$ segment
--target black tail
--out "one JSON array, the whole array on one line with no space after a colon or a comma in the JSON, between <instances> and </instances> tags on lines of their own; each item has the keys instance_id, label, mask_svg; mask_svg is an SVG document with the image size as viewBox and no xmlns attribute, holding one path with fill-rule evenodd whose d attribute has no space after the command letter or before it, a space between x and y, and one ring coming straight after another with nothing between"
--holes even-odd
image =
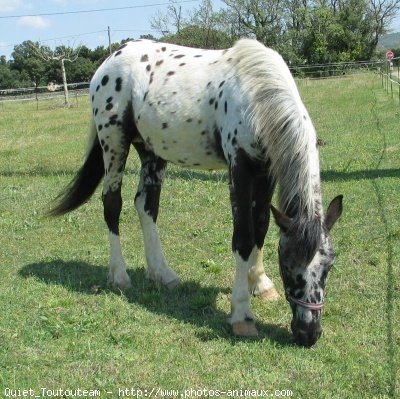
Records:
<instances>
[{"instance_id":1,"label":"black tail","mask_svg":"<svg viewBox=\"0 0 400 399\"><path fill-rule=\"evenodd\" d=\"M102 150L98 138L96 136L90 150L84 163L73 180L68 185L62 193L54 200L55 204L47 213L48 216L59 216L69 212L77 208L89 200L91 196L92 196L104 175L104 168Z\"/></svg>"}]
</instances>

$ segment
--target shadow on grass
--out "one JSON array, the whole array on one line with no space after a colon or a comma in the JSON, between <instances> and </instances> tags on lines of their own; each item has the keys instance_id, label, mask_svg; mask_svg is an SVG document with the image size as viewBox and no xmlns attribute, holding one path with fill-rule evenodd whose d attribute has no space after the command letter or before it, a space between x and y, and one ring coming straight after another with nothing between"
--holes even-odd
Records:
<instances>
[{"instance_id":1,"label":"shadow on grass","mask_svg":"<svg viewBox=\"0 0 400 399\"><path fill-rule=\"evenodd\" d=\"M200 327L207 327L198 332L197 336L200 340L207 341L219 338L223 338L230 341L234 344L243 340L233 336L230 327L227 322L227 314L217 309L215 304L217 297L220 292L227 294L230 290L218 287L205 287L194 281L183 281L180 286L172 290L157 286L146 278L143 269L128 270L134 287L123 293L130 303L135 303L157 314L161 314ZM99 286L99 282L106 282L107 268L94 266L84 262L56 260L51 262L42 262L30 264L23 267L19 273L23 278L34 277L47 284L61 285L70 290L86 295L97 295L103 292L113 292L120 295L120 291L108 289L105 285ZM283 346L293 345L292 335L285 328L272 324L258 323L256 323L260 334L259 339L266 339Z\"/></svg>"},{"instance_id":2,"label":"shadow on grass","mask_svg":"<svg viewBox=\"0 0 400 399\"><path fill-rule=\"evenodd\" d=\"M321 171L321 177L322 181L339 181L364 180L368 179L369 180L380 178L391 178L393 177L400 178L400 169L377 169L373 170L364 170L344 172L334 171Z\"/></svg>"},{"instance_id":3,"label":"shadow on grass","mask_svg":"<svg viewBox=\"0 0 400 399\"><path fill-rule=\"evenodd\" d=\"M167 170L166 179L174 180L195 181L227 182L228 182L228 177L226 172L220 171L206 171L186 169L185 168L179 169L175 168L172 170ZM44 167L38 167L24 170L0 170L0 176L7 178L17 177L15 178L38 177L67 177L71 179L75 176L78 170L66 169L61 170L51 169ZM131 168L127 168L125 172L126 175L139 175L139 169Z\"/></svg>"},{"instance_id":4,"label":"shadow on grass","mask_svg":"<svg viewBox=\"0 0 400 399\"><path fill-rule=\"evenodd\" d=\"M335 181L370 180L380 178L400 178L400 169L376 169L374 170L342 171L329 170L320 172L322 181ZM193 180L201 181L224 182L228 182L228 174L224 171L209 171L195 170L183 168L174 168L167 171L166 179L190 181ZM47 169L46 167L39 167L33 169L16 171L14 170L0 170L0 176L5 177L50 177L67 176L72 178L77 172L77 170L68 169L62 170ZM135 174L139 175L139 169L130 167L126 169L125 173L129 175Z\"/></svg>"}]
</instances>

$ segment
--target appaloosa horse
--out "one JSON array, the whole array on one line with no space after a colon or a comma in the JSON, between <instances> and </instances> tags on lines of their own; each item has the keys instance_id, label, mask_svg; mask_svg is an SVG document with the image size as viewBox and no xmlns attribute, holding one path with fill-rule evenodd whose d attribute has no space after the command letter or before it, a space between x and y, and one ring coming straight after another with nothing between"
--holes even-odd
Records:
<instances>
[{"instance_id":1,"label":"appaloosa horse","mask_svg":"<svg viewBox=\"0 0 400 399\"><path fill-rule=\"evenodd\" d=\"M109 281L122 290L132 286L121 251L119 233L119 218L122 205L121 184L130 145L134 146L139 155L142 167L135 202L143 233L148 277L172 288L180 282L179 277L168 265L163 253L156 224L161 187L168 161L184 167L209 169L228 168L233 222L232 248L236 262L236 273L232 293L230 322L236 335L251 336L257 335L254 316L250 308L250 293L274 300L278 295L271 281L264 273L262 249L269 222L270 208L281 231L279 250L280 269L286 297L293 311L292 328L297 344L312 346L321 335L320 318L323 305L326 278L333 261L333 251L327 235L342 211L342 196L336 197L330 205L324 218L321 201L319 162L316 133L287 66L279 55L256 41L243 39L227 50L203 50L144 40L133 41L125 44L101 65L91 81L90 94L93 115L89 148L85 162L75 178L61 195L50 214L61 215L78 207L88 200L104 176L103 197L104 215L109 231L110 254ZM270 205L275 185L279 186L279 211Z\"/></svg>"}]
</instances>

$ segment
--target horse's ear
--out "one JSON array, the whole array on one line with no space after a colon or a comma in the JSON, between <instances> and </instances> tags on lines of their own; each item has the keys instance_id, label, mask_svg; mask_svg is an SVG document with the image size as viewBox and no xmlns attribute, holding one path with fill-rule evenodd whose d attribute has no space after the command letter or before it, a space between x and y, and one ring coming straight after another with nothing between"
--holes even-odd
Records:
<instances>
[{"instance_id":1,"label":"horse's ear","mask_svg":"<svg viewBox=\"0 0 400 399\"><path fill-rule=\"evenodd\" d=\"M325 227L326 227L328 231L330 231L337 220L341 215L343 210L342 202L343 198L343 195L339 195L332 200L327 210L327 212L324 221Z\"/></svg>"},{"instance_id":2,"label":"horse's ear","mask_svg":"<svg viewBox=\"0 0 400 399\"><path fill-rule=\"evenodd\" d=\"M272 212L276 223L285 234L288 230L292 222L292 219L277 209L276 209L271 203L270 208Z\"/></svg>"}]
</instances>

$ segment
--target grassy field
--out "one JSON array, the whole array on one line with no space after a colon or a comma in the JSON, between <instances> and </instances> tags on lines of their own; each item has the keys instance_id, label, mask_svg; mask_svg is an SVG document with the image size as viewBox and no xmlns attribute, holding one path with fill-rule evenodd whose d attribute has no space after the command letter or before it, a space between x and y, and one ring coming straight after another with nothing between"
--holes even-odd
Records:
<instances>
[{"instance_id":1,"label":"grassy field","mask_svg":"<svg viewBox=\"0 0 400 399\"><path fill-rule=\"evenodd\" d=\"M84 98L72 109L58 108L55 103L29 104L0 106L0 308L0 398L13 397L8 389L30 389L38 396L41 389L99 389L103 398L118 398L126 388L148 389L147 396L153 388L174 389L183 394L185 389L260 389L281 397L306 398L400 398L400 314L399 303L400 281L400 106L383 91L377 77L370 75L336 80L300 82L300 90L324 145L321 149L322 186L325 206L337 194L344 194L344 213L331 234L338 257L329 277L327 304L323 316L324 335L314 348L306 349L295 346L289 331L290 311L284 299L272 304L253 298L253 309L258 318L259 339L247 340L234 338L227 323L234 267L230 251L231 219L226 173L195 172L170 166L162 195L159 222L160 233L169 263L182 277L182 285L173 292L146 281L144 274L144 256L140 228L133 204L138 176L138 160L132 150L123 186L124 205L121 230L123 246L134 288L123 294L106 288L108 245L99 191L85 207L60 219L46 219L41 216L48 203L72 177L82 161L90 111ZM265 247L266 273L276 281L278 291L282 294L277 259L278 230L272 224Z\"/></svg>"}]
</instances>

